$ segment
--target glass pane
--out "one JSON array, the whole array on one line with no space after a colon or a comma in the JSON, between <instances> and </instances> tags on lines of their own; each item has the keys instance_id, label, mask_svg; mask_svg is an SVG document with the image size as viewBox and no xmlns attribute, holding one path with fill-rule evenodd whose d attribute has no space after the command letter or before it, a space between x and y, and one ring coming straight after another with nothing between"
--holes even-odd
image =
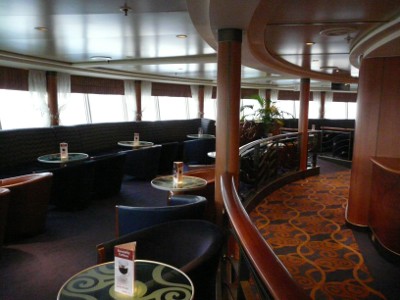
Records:
<instances>
[{"instance_id":1,"label":"glass pane","mask_svg":"<svg viewBox=\"0 0 400 300\"><path fill-rule=\"evenodd\" d=\"M59 110L60 118L60 125L69 125L84 124L88 123L86 115L85 94L71 93L68 98L67 102L62 106L61 106Z\"/></svg>"},{"instance_id":2,"label":"glass pane","mask_svg":"<svg viewBox=\"0 0 400 300\"><path fill-rule=\"evenodd\" d=\"M142 97L142 120L151 121L155 121L159 119L158 116L158 102L157 97Z\"/></svg>"},{"instance_id":3,"label":"glass pane","mask_svg":"<svg viewBox=\"0 0 400 300\"><path fill-rule=\"evenodd\" d=\"M246 120L250 120L257 119L257 114L254 113L259 110L261 107L261 106L257 100L253 99L241 99L241 108L243 108L241 112L241 116L239 117L246 119Z\"/></svg>"},{"instance_id":4,"label":"glass pane","mask_svg":"<svg viewBox=\"0 0 400 300\"><path fill-rule=\"evenodd\" d=\"M311 119L318 119L320 114L320 102L318 101L309 101L309 107L308 118Z\"/></svg>"},{"instance_id":5,"label":"glass pane","mask_svg":"<svg viewBox=\"0 0 400 300\"><path fill-rule=\"evenodd\" d=\"M217 112L217 101L216 99L208 98L210 99L205 99L204 104L204 118L215 120L216 120Z\"/></svg>"},{"instance_id":6,"label":"glass pane","mask_svg":"<svg viewBox=\"0 0 400 300\"><path fill-rule=\"evenodd\" d=\"M276 101L275 102L276 107L277 106L279 110L283 112L284 116L284 118L289 118L296 117L296 115L294 101L288 100L278 100Z\"/></svg>"},{"instance_id":7,"label":"glass pane","mask_svg":"<svg viewBox=\"0 0 400 300\"><path fill-rule=\"evenodd\" d=\"M124 96L120 95L109 95L93 94L89 94L89 103L91 115L92 123L113 122L119 122L126 121L126 115L124 109Z\"/></svg>"},{"instance_id":8,"label":"glass pane","mask_svg":"<svg viewBox=\"0 0 400 300\"><path fill-rule=\"evenodd\" d=\"M347 102L329 102L325 103L325 118L328 119L345 119L347 118L346 107Z\"/></svg>"},{"instance_id":9,"label":"glass pane","mask_svg":"<svg viewBox=\"0 0 400 300\"><path fill-rule=\"evenodd\" d=\"M197 118L199 117L198 112L198 100L191 98L187 98L188 102L189 114L189 119Z\"/></svg>"},{"instance_id":10,"label":"glass pane","mask_svg":"<svg viewBox=\"0 0 400 300\"><path fill-rule=\"evenodd\" d=\"M160 118L162 120L186 119L188 118L187 111L187 105L186 98L180 97L171 97L159 96L158 99L159 100Z\"/></svg>"},{"instance_id":11,"label":"glass pane","mask_svg":"<svg viewBox=\"0 0 400 300\"><path fill-rule=\"evenodd\" d=\"M356 119L357 113L357 103L351 102L349 102L348 105L348 119Z\"/></svg>"},{"instance_id":12,"label":"glass pane","mask_svg":"<svg viewBox=\"0 0 400 300\"><path fill-rule=\"evenodd\" d=\"M26 91L10 90L1 89L0 92L0 118L2 129L28 128L33 127L44 127L48 126L48 116L46 116L41 112L39 107L35 106L30 92Z\"/></svg>"}]
</instances>

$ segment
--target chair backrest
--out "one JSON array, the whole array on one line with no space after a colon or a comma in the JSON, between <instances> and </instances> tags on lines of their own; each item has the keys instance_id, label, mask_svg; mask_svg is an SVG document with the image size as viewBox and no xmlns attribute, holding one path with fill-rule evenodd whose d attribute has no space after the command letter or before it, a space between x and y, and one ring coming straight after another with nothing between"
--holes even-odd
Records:
<instances>
[{"instance_id":1,"label":"chair backrest","mask_svg":"<svg viewBox=\"0 0 400 300\"><path fill-rule=\"evenodd\" d=\"M215 163L215 159L208 156L208 152L215 151L216 147L215 141L214 137L209 139L200 139L188 140L183 142L183 160L186 164L191 165L207 165Z\"/></svg>"},{"instance_id":2,"label":"chair backrest","mask_svg":"<svg viewBox=\"0 0 400 300\"><path fill-rule=\"evenodd\" d=\"M211 167L204 167L192 169L184 173L184 175L193 176L199 177L205 179L207 182L207 187L195 191L196 195L202 196L207 199L207 206L205 214L205 218L210 221L214 222L216 217L215 198L215 166Z\"/></svg>"},{"instance_id":3,"label":"chair backrest","mask_svg":"<svg viewBox=\"0 0 400 300\"><path fill-rule=\"evenodd\" d=\"M5 239L8 241L27 236L31 236L44 231L45 227L48 206L50 198L53 173L47 172L40 173L30 174L7 178L1 180L1 186L10 190L10 199L7 217Z\"/></svg>"},{"instance_id":4,"label":"chair backrest","mask_svg":"<svg viewBox=\"0 0 400 300\"><path fill-rule=\"evenodd\" d=\"M136 241L136 258L157 261L169 264L182 270L190 277L194 284L195 288L195 299L215 299L215 289L216 275L224 238L223 232L215 225L210 222L203 220L195 220L179 220L163 223L132 233L128 234L116 239L97 245L98 263L114 260L114 246L120 244Z\"/></svg>"},{"instance_id":5,"label":"chair backrest","mask_svg":"<svg viewBox=\"0 0 400 300\"><path fill-rule=\"evenodd\" d=\"M124 173L133 177L137 179L152 179L157 176L161 151L161 145L154 145L154 146L146 148L135 150L126 151L126 155L127 153L124 169Z\"/></svg>"},{"instance_id":6,"label":"chair backrest","mask_svg":"<svg viewBox=\"0 0 400 300\"><path fill-rule=\"evenodd\" d=\"M10 193L10 190L5 188L0 188L0 251L3 244L5 231L6 222L8 210Z\"/></svg>"},{"instance_id":7,"label":"chair backrest","mask_svg":"<svg viewBox=\"0 0 400 300\"><path fill-rule=\"evenodd\" d=\"M169 205L158 207L136 207L117 205L116 208L116 237L120 236L143 229L144 228L169 221L181 219L197 219L202 218L207 204L207 198L195 195L173 195L169 201Z\"/></svg>"}]
</instances>

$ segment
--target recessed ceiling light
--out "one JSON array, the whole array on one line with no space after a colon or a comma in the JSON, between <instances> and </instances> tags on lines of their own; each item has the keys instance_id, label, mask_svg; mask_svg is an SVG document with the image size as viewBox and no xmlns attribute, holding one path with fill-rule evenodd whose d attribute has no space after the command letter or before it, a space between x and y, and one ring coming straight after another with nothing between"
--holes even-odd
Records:
<instances>
[{"instance_id":1,"label":"recessed ceiling light","mask_svg":"<svg viewBox=\"0 0 400 300\"><path fill-rule=\"evenodd\" d=\"M348 35L356 30L355 28L347 27L339 27L335 28L330 28L320 31L320 35L327 36L337 36Z\"/></svg>"},{"instance_id":2,"label":"recessed ceiling light","mask_svg":"<svg viewBox=\"0 0 400 300\"><path fill-rule=\"evenodd\" d=\"M34 27L34 29L40 31L44 32L48 31L48 28L44 26L36 26L38 27Z\"/></svg>"},{"instance_id":3,"label":"recessed ceiling light","mask_svg":"<svg viewBox=\"0 0 400 300\"><path fill-rule=\"evenodd\" d=\"M89 58L92 60L111 60L112 58L108 56L93 56Z\"/></svg>"},{"instance_id":4,"label":"recessed ceiling light","mask_svg":"<svg viewBox=\"0 0 400 300\"><path fill-rule=\"evenodd\" d=\"M306 45L308 46L312 46L316 43L314 42L306 42Z\"/></svg>"},{"instance_id":5,"label":"recessed ceiling light","mask_svg":"<svg viewBox=\"0 0 400 300\"><path fill-rule=\"evenodd\" d=\"M176 37L182 39L186 39L187 37L187 35L185 34L180 34L176 35Z\"/></svg>"}]
</instances>

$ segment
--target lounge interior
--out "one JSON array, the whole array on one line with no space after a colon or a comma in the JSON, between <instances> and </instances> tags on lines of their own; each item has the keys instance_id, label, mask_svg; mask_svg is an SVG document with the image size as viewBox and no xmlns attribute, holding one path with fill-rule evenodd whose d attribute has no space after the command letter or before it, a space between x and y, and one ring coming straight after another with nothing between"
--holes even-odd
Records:
<instances>
[{"instance_id":1,"label":"lounge interior","mask_svg":"<svg viewBox=\"0 0 400 300\"><path fill-rule=\"evenodd\" d=\"M400 201L400 142L397 131L399 126L400 4L399 0L365 1L211 0L126 0L119 2L103 0L0 0L0 299L123 299L116 288L126 277L118 277L115 247L136 242L137 278L127 285L135 284L134 299L193 299L197 300L290 299L397 299L400 292Z\"/></svg>"}]
</instances>

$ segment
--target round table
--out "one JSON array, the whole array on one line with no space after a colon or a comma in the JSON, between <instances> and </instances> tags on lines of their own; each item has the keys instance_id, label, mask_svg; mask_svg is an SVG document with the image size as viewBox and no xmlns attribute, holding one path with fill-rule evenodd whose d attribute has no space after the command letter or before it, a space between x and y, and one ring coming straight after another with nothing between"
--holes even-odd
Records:
<instances>
[{"instance_id":1,"label":"round table","mask_svg":"<svg viewBox=\"0 0 400 300\"><path fill-rule=\"evenodd\" d=\"M134 145L134 141L119 141L118 144L119 146L128 147L136 149L148 147L150 147L154 145L154 143L145 141L139 141L139 143L138 145Z\"/></svg>"},{"instance_id":2,"label":"round table","mask_svg":"<svg viewBox=\"0 0 400 300\"><path fill-rule=\"evenodd\" d=\"M178 183L174 183L173 175L168 175L164 176L157 177L151 181L151 185L155 188L172 192L176 193L177 192L181 192L191 190L201 189L207 185L207 181L205 179L193 176L189 176L185 175L182 176L182 181Z\"/></svg>"},{"instance_id":3,"label":"round table","mask_svg":"<svg viewBox=\"0 0 400 300\"><path fill-rule=\"evenodd\" d=\"M193 283L187 275L178 269L174 267L160 262L144 260L135 260L135 273L134 296L132 297L115 292L114 287L114 262L110 262L93 266L78 273L70 278L61 288L58 293L57 300L86 299L165 299L188 300L193 299L194 291Z\"/></svg>"},{"instance_id":4,"label":"round table","mask_svg":"<svg viewBox=\"0 0 400 300\"><path fill-rule=\"evenodd\" d=\"M187 137L193 139L208 139L215 138L215 136L210 134L188 134Z\"/></svg>"},{"instance_id":5,"label":"round table","mask_svg":"<svg viewBox=\"0 0 400 300\"><path fill-rule=\"evenodd\" d=\"M56 153L52 154L49 154L38 157L37 161L44 163L63 163L76 162L84 160L88 158L88 154L84 153L68 153L68 159L61 159L60 154L60 153Z\"/></svg>"}]
</instances>

